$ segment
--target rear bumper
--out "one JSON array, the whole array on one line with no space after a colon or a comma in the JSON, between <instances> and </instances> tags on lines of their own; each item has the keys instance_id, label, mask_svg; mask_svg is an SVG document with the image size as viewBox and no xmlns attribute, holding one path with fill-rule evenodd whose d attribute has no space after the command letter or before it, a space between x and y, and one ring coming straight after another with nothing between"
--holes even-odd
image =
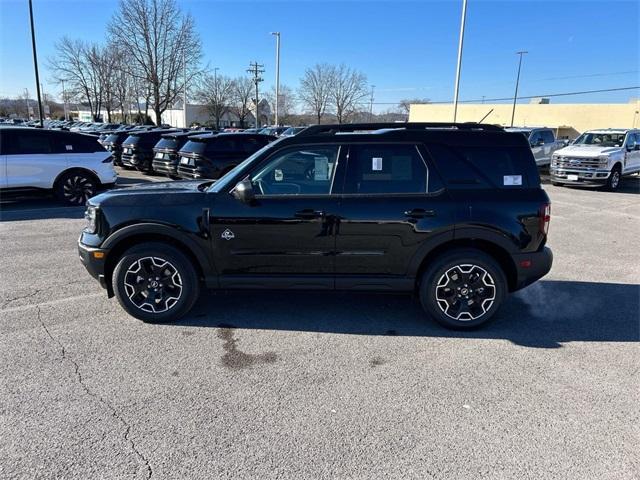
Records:
<instances>
[{"instance_id":1,"label":"rear bumper","mask_svg":"<svg viewBox=\"0 0 640 480\"><path fill-rule=\"evenodd\" d=\"M152 169L157 172L173 176L178 176L177 169L177 163L170 163L163 161L158 161L154 160L152 163Z\"/></svg>"},{"instance_id":2,"label":"rear bumper","mask_svg":"<svg viewBox=\"0 0 640 480\"><path fill-rule=\"evenodd\" d=\"M544 247L542 251L538 252L518 254L513 254L513 259L516 265L517 277L514 291L521 289L540 279L548 273L551 269L553 261L553 253L548 247Z\"/></svg>"}]
</instances>

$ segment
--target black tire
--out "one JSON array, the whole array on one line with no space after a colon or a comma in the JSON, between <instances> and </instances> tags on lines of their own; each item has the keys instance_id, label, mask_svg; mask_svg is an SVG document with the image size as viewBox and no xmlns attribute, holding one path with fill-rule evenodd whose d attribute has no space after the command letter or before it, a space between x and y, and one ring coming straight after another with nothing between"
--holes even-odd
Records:
<instances>
[{"instance_id":1,"label":"black tire","mask_svg":"<svg viewBox=\"0 0 640 480\"><path fill-rule=\"evenodd\" d=\"M96 194L99 189L99 182L95 176L80 170L72 170L62 174L56 181L53 188L55 197L68 205L77 206L81 206L85 205L87 200Z\"/></svg>"},{"instance_id":2,"label":"black tire","mask_svg":"<svg viewBox=\"0 0 640 480\"><path fill-rule=\"evenodd\" d=\"M476 328L490 320L505 299L508 291L508 287L504 271L492 257L482 251L470 248L449 250L430 264L422 276L419 287L419 299L424 310L439 323L449 329L464 330Z\"/></svg>"},{"instance_id":3,"label":"black tire","mask_svg":"<svg viewBox=\"0 0 640 480\"><path fill-rule=\"evenodd\" d=\"M145 243L133 247L126 251L118 261L112 276L112 283L117 300L127 313L147 323L164 323L176 321L190 311L198 298L200 290L200 284L194 265L184 254L174 247L163 243ZM154 297L158 295L159 301Z\"/></svg>"},{"instance_id":4,"label":"black tire","mask_svg":"<svg viewBox=\"0 0 640 480\"><path fill-rule=\"evenodd\" d=\"M563 184L559 182L551 181L551 184L554 186L563 186Z\"/></svg>"},{"instance_id":5,"label":"black tire","mask_svg":"<svg viewBox=\"0 0 640 480\"><path fill-rule=\"evenodd\" d=\"M608 191L614 191L618 190L622 182L622 176L621 169L620 165L615 165L610 174L605 185L605 189Z\"/></svg>"}]
</instances>

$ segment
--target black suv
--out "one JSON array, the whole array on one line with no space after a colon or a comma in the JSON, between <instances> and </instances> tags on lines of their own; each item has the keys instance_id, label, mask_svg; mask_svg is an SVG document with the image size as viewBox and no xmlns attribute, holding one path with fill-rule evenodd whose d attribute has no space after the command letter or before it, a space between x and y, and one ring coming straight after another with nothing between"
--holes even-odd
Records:
<instances>
[{"instance_id":1,"label":"black suv","mask_svg":"<svg viewBox=\"0 0 640 480\"><path fill-rule=\"evenodd\" d=\"M177 173L178 163L178 152L185 144L191 136L214 132L196 132L190 131L188 132L175 132L164 134L156 144L153 149L154 155L152 163L152 167L154 171L168 176L171 178L179 178Z\"/></svg>"},{"instance_id":2,"label":"black suv","mask_svg":"<svg viewBox=\"0 0 640 480\"><path fill-rule=\"evenodd\" d=\"M148 173L152 173L153 148L163 135L170 132L170 130L162 129L156 129L158 130L140 131L131 132L129 136L123 141L122 145L121 162L123 166L136 169L143 172Z\"/></svg>"},{"instance_id":3,"label":"black suv","mask_svg":"<svg viewBox=\"0 0 640 480\"><path fill-rule=\"evenodd\" d=\"M249 156L276 138L271 136L256 134L236 133L225 133L221 134L204 134L190 137L188 142L181 148L178 154L180 158L177 171L179 177L185 179L217 179L223 175Z\"/></svg>"},{"instance_id":4,"label":"black suv","mask_svg":"<svg viewBox=\"0 0 640 480\"><path fill-rule=\"evenodd\" d=\"M250 288L364 290L416 293L428 315L449 328L474 328L492 317L509 292L516 291L544 276L551 269L552 253L545 245L550 217L549 198L541 187L539 175L527 140L520 133L509 133L495 126L475 124L392 123L378 124L311 126L293 137L283 138L263 148L217 181L166 182L121 189L89 199L87 213L88 224L79 241L80 256L88 271L132 315L147 322L173 321L188 312L198 297L201 285L211 288Z\"/></svg>"}]
</instances>

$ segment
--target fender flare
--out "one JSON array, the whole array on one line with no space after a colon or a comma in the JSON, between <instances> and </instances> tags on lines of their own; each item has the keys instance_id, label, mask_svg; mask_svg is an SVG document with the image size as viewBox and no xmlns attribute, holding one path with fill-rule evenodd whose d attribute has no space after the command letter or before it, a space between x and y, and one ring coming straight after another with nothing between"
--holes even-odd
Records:
<instances>
[{"instance_id":1,"label":"fender flare","mask_svg":"<svg viewBox=\"0 0 640 480\"><path fill-rule=\"evenodd\" d=\"M110 250L123 241L134 236L141 235L155 234L169 237L186 246L198 262L202 271L205 276L215 274L216 270L210 255L193 239L183 232L173 227L164 224L147 222L130 225L117 230L107 237L103 243L102 248Z\"/></svg>"},{"instance_id":2,"label":"fender flare","mask_svg":"<svg viewBox=\"0 0 640 480\"><path fill-rule=\"evenodd\" d=\"M416 252L410 262L407 272L408 276L414 278L416 277L425 258L433 251L445 245L456 241L473 240L481 240L495 245L510 254L519 252L513 242L503 233L497 231L493 231L478 227L463 227L449 230L434 235L424 242Z\"/></svg>"}]
</instances>

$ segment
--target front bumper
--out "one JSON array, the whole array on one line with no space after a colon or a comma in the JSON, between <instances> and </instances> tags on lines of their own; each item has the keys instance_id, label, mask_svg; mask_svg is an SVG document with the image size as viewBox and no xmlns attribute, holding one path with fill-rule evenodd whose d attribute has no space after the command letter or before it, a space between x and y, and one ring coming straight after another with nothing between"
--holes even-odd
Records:
<instances>
[{"instance_id":1,"label":"front bumper","mask_svg":"<svg viewBox=\"0 0 640 480\"><path fill-rule=\"evenodd\" d=\"M552 181L558 183L580 185L589 185L600 186L606 184L606 183L612 171L604 169L575 169L551 166L550 171L550 176Z\"/></svg>"},{"instance_id":2,"label":"front bumper","mask_svg":"<svg viewBox=\"0 0 640 480\"><path fill-rule=\"evenodd\" d=\"M532 253L514 254L513 257L516 267L517 277L514 291L521 289L540 279L548 273L551 269L553 261L553 253L548 247L544 247L541 251Z\"/></svg>"},{"instance_id":3,"label":"front bumper","mask_svg":"<svg viewBox=\"0 0 640 480\"><path fill-rule=\"evenodd\" d=\"M78 244L78 249L80 260L90 275L98 281L102 288L107 289L109 297L113 296L113 293L110 284L106 279L105 274L105 262L108 254L108 250L86 246L79 239Z\"/></svg>"}]
</instances>

